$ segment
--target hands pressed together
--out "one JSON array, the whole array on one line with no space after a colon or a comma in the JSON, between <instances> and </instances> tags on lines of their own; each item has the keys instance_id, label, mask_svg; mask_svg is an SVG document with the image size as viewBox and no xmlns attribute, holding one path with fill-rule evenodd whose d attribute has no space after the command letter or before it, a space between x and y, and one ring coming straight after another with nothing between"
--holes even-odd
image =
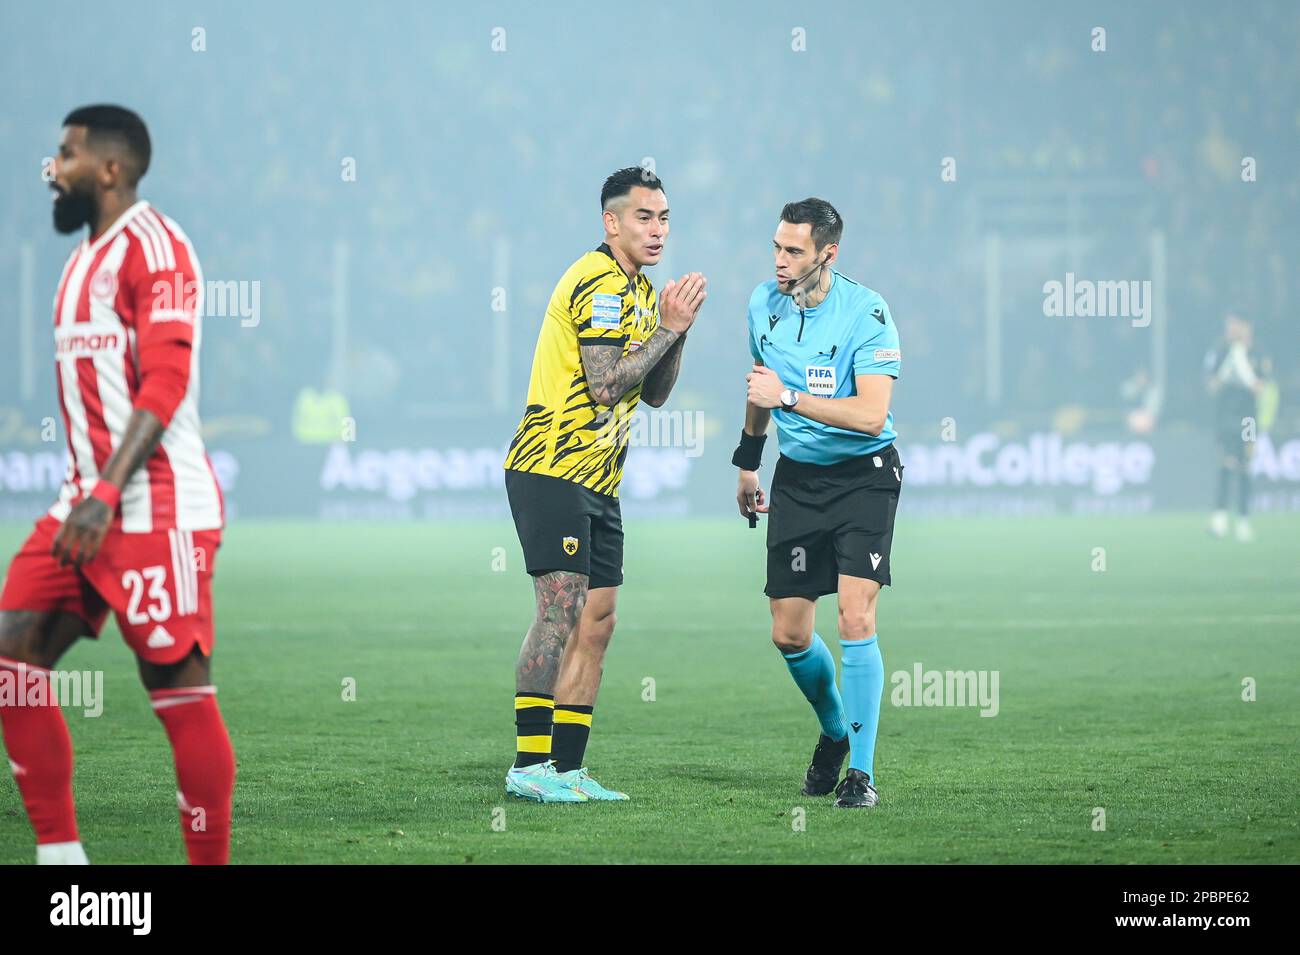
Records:
<instances>
[{"instance_id":1,"label":"hands pressed together","mask_svg":"<svg viewBox=\"0 0 1300 955\"><path fill-rule=\"evenodd\" d=\"M691 327L707 295L706 288L707 280L702 273L692 271L678 280L670 280L664 287L659 299L660 322L663 327L682 335Z\"/></svg>"}]
</instances>

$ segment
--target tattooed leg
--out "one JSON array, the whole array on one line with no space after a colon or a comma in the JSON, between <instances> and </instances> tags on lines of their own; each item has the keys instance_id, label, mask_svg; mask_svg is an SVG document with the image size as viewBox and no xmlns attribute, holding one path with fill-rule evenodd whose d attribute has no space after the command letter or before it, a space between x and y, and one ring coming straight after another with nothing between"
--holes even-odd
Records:
<instances>
[{"instance_id":1,"label":"tattooed leg","mask_svg":"<svg viewBox=\"0 0 1300 955\"><path fill-rule=\"evenodd\" d=\"M565 648L581 617L586 602L589 577L565 571L555 571L534 578L536 599L535 617L523 642L518 659L516 675L516 692L553 695Z\"/></svg>"}]
</instances>

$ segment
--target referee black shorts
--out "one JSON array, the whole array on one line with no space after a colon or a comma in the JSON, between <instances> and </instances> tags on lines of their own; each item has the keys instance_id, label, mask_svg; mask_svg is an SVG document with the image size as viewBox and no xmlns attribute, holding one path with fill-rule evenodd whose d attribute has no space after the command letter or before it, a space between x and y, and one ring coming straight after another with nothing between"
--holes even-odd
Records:
<instances>
[{"instance_id":1,"label":"referee black shorts","mask_svg":"<svg viewBox=\"0 0 1300 955\"><path fill-rule=\"evenodd\" d=\"M622 570L624 537L619 500L561 478L511 470L505 470L506 490L528 573L535 576L556 571L566 571L589 576L589 589L618 586L623 582Z\"/></svg>"},{"instance_id":2,"label":"referee black shorts","mask_svg":"<svg viewBox=\"0 0 1300 955\"><path fill-rule=\"evenodd\" d=\"M890 553L903 469L896 450L892 444L876 453L830 465L807 464L781 455L776 466L771 489L767 536L768 555L766 595L773 598L800 596L812 599L837 591L839 574L872 579L883 585L890 585Z\"/></svg>"}]
</instances>

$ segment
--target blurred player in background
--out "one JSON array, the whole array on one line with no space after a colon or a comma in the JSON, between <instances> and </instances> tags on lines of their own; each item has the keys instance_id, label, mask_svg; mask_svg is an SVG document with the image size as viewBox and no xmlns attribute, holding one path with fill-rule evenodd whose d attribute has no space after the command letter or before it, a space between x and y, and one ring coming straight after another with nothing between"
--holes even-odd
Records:
<instances>
[{"instance_id":1,"label":"blurred player in background","mask_svg":"<svg viewBox=\"0 0 1300 955\"><path fill-rule=\"evenodd\" d=\"M1254 538L1248 515L1251 492L1250 466L1256 436L1270 427L1272 414L1276 407L1276 391L1270 383L1271 367L1269 361L1253 349L1253 325L1237 313L1226 316L1223 338L1207 353L1205 361L1209 391L1215 398L1214 426L1218 465L1216 509L1211 516L1210 532L1222 538L1230 532L1229 512L1233 505L1232 491L1235 482L1237 517L1234 530L1237 541L1248 542Z\"/></svg>"},{"instance_id":2,"label":"blurred player in background","mask_svg":"<svg viewBox=\"0 0 1300 955\"><path fill-rule=\"evenodd\" d=\"M1159 419L1163 403L1163 389L1153 378L1147 367L1141 366L1121 384L1120 393L1122 399L1129 407L1125 415L1125 422L1129 430L1136 434L1149 434L1154 430Z\"/></svg>"},{"instance_id":3,"label":"blurred player in background","mask_svg":"<svg viewBox=\"0 0 1300 955\"><path fill-rule=\"evenodd\" d=\"M505 781L508 794L545 802L627 799L626 794L605 789L587 774L584 759L605 652L614 630L617 593L623 579L623 534L618 496L631 416L641 399L655 408L666 402L678 375L685 338L705 298L705 278L696 272L666 285L660 300L641 269L659 263L669 231L669 209L660 179L638 166L615 171L600 191L605 242L570 265L554 289L538 337L524 415L506 454L506 489L528 572L534 579L536 611L517 662L515 708L518 753Z\"/></svg>"},{"instance_id":4,"label":"blurred player in background","mask_svg":"<svg viewBox=\"0 0 1300 955\"><path fill-rule=\"evenodd\" d=\"M816 711L822 731L804 780L803 793L822 796L835 789L838 808L870 808L878 803L872 764L885 674L876 631L876 603L881 587L890 583L890 552L902 470L894 444L890 399L902 363L897 331L884 298L833 269L843 226L838 213L827 201L811 198L784 206L774 238L775 278L756 287L748 307L749 346L755 364L749 375L744 429L732 462L740 469L737 499L741 515L753 521L758 513L769 513L766 593L770 599L773 638L795 682ZM837 592L844 696L837 688L834 657L814 628L816 599ZM770 504L765 500L757 472L769 422L775 417L782 451L774 473ZM836 785L846 753L851 759L845 778Z\"/></svg>"},{"instance_id":5,"label":"blurred player in background","mask_svg":"<svg viewBox=\"0 0 1300 955\"><path fill-rule=\"evenodd\" d=\"M11 767L37 838L38 863L85 864L72 791L73 757L67 725L52 692L51 669L78 637L97 637L110 610L138 661L139 673L173 749L182 832L191 864L224 864L228 859L235 764L209 672L214 636L210 581L223 524L222 496L201 439L198 412L198 356L204 280L193 247L176 223L136 196L137 183L149 168L151 149L147 128L135 113L117 106L89 106L68 114L51 172L55 229L66 235L89 228L65 265L53 302L56 379L71 461L59 498L12 560L0 599L0 675L30 692L0 699L0 723Z\"/></svg>"}]
</instances>

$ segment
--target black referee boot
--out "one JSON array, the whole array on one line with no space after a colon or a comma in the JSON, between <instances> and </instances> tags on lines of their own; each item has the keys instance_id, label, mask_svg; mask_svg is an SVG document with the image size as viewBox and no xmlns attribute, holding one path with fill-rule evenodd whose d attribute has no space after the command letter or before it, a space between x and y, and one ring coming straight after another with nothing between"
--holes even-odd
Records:
<instances>
[{"instance_id":1,"label":"black referee boot","mask_svg":"<svg viewBox=\"0 0 1300 955\"><path fill-rule=\"evenodd\" d=\"M862 771L854 768L850 768L845 778L835 790L837 797L835 806L839 808L870 808L877 805L879 798L877 792L870 782L870 777Z\"/></svg>"},{"instance_id":2,"label":"black referee boot","mask_svg":"<svg viewBox=\"0 0 1300 955\"><path fill-rule=\"evenodd\" d=\"M838 779L845 758L850 748L848 736L837 742L823 734L819 738L802 789L803 794L813 796L827 795L832 792Z\"/></svg>"}]
</instances>

